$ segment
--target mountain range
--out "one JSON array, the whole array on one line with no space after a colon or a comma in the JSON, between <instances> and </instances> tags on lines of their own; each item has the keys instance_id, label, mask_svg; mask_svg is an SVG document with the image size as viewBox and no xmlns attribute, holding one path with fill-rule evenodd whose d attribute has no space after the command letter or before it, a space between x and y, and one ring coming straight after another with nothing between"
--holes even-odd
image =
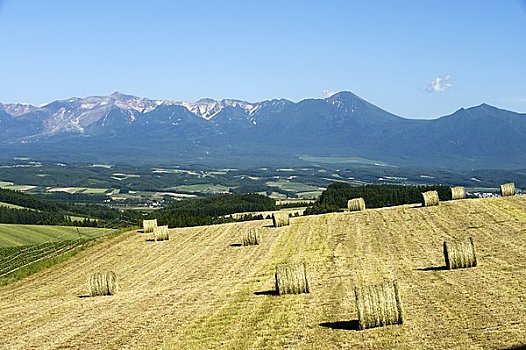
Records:
<instances>
[{"instance_id":1,"label":"mountain range","mask_svg":"<svg viewBox=\"0 0 526 350\"><path fill-rule=\"evenodd\" d=\"M137 164L180 164L187 163L230 166L296 165L310 163L337 163L386 166L469 169L480 168L525 168L526 161L526 115L504 110L485 104L457 111L451 115L431 120L403 118L388 112L349 92L344 91L323 99L308 99L295 103L285 99L278 99L254 103L231 99L220 100L202 99L194 103L181 101L141 98L116 92L108 96L97 96L54 101L41 107L19 104L0 104L0 157L4 159L20 156L59 161L128 163Z\"/></svg>"}]
</instances>

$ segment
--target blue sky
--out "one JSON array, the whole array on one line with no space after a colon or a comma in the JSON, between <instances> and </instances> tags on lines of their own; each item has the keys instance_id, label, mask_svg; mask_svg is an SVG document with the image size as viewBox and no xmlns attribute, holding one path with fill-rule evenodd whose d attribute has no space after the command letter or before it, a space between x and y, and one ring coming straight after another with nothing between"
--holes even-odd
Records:
<instances>
[{"instance_id":1,"label":"blue sky","mask_svg":"<svg viewBox=\"0 0 526 350\"><path fill-rule=\"evenodd\" d=\"M520 112L526 112L526 0L487 1L482 0L396 1L225 0L221 1L176 0L172 1L97 0L83 1L59 0L0 0L0 103L21 102L39 104L74 96L105 95L117 90L139 96L194 101L203 97L220 98L236 98L252 101L284 97L296 101L306 98L319 98L336 91L348 90L393 113L410 118L433 118L451 113L457 109L485 103Z\"/></svg>"}]
</instances>

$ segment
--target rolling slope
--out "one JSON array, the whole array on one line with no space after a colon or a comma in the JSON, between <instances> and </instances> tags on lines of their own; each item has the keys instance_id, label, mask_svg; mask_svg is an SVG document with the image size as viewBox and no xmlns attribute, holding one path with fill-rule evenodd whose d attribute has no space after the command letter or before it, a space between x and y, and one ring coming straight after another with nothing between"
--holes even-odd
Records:
<instances>
[{"instance_id":1,"label":"rolling slope","mask_svg":"<svg viewBox=\"0 0 526 350\"><path fill-rule=\"evenodd\" d=\"M170 240L156 243L146 242L144 235L135 232L122 235L79 253L67 262L0 289L0 341L4 349L436 349L506 349L526 344L526 211L526 197L516 197L445 202L438 207L423 208L408 206L295 218L291 219L291 226L275 229L270 227L270 220L170 230ZM397 278L405 311L404 325L357 331L353 287L358 284L377 282ZM279 263L307 261L312 291L309 295L274 296L274 266ZM476 268L448 271L439 269L443 265L442 240L472 236L476 242L479 264ZM119 292L111 297L86 298L86 279L91 272L114 269L119 280ZM263 243L255 247L238 247L241 232L250 227L262 227Z\"/></svg>"},{"instance_id":2,"label":"rolling slope","mask_svg":"<svg viewBox=\"0 0 526 350\"><path fill-rule=\"evenodd\" d=\"M85 227L66 226L44 225L7 224L0 224L0 248L5 247L20 246L27 245L40 244L48 242L55 242L63 240L67 240L78 239L80 234L83 239L91 239L99 237L112 232L112 229Z\"/></svg>"}]
</instances>

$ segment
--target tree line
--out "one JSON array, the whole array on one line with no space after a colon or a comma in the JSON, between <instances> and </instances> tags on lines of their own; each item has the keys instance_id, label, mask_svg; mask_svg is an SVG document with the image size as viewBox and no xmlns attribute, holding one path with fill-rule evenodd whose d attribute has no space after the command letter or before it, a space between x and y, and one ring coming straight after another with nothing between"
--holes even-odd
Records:
<instances>
[{"instance_id":1,"label":"tree line","mask_svg":"<svg viewBox=\"0 0 526 350\"><path fill-rule=\"evenodd\" d=\"M376 208L407 204L417 203L421 202L421 193L428 191L435 190L438 192L440 200L451 200L449 186L438 185L432 186L406 185L377 185L351 186L349 183L337 182L330 185L321 195L319 200L311 207L305 211L305 215L309 215L340 211L347 206L347 200L360 197L364 198L367 208Z\"/></svg>"},{"instance_id":2,"label":"tree line","mask_svg":"<svg viewBox=\"0 0 526 350\"><path fill-rule=\"evenodd\" d=\"M274 200L265 196L254 194L220 194L202 198L175 202L149 215L150 220L156 218L160 225L168 225L171 227L179 227L208 225L240 221L263 219L262 215L254 215L248 214L239 219L232 219L226 215L242 212L269 211L276 210L276 205Z\"/></svg>"},{"instance_id":3,"label":"tree line","mask_svg":"<svg viewBox=\"0 0 526 350\"><path fill-rule=\"evenodd\" d=\"M24 224L47 225L53 225L64 224L66 221L66 217L60 214L51 212L46 212L28 209L16 209L0 206L0 223L7 224Z\"/></svg>"}]
</instances>

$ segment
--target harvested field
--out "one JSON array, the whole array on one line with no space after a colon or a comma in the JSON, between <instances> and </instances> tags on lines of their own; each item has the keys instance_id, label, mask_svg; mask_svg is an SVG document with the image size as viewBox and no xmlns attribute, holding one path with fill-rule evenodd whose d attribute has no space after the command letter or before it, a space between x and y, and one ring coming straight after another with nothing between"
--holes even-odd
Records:
<instances>
[{"instance_id":1,"label":"harvested field","mask_svg":"<svg viewBox=\"0 0 526 350\"><path fill-rule=\"evenodd\" d=\"M272 229L270 220L170 230L170 240L160 244L144 244L144 237L135 233L124 234L83 251L66 262L0 289L0 340L4 349L322 349L506 349L526 344L526 217L526 196L444 202L434 207L405 206L350 213L337 213L291 219L293 225ZM404 310L404 324L358 331L354 287L386 282L398 279ZM308 261L311 290L309 294L275 296L275 265L301 261ZM472 236L477 246L478 266L474 269L444 270L443 242ZM85 291L86 277L95 272L113 270L119 279L119 292L110 297L79 298ZM240 231L258 227L266 237L256 249L231 249L230 244L239 240Z\"/></svg>"}]
</instances>

